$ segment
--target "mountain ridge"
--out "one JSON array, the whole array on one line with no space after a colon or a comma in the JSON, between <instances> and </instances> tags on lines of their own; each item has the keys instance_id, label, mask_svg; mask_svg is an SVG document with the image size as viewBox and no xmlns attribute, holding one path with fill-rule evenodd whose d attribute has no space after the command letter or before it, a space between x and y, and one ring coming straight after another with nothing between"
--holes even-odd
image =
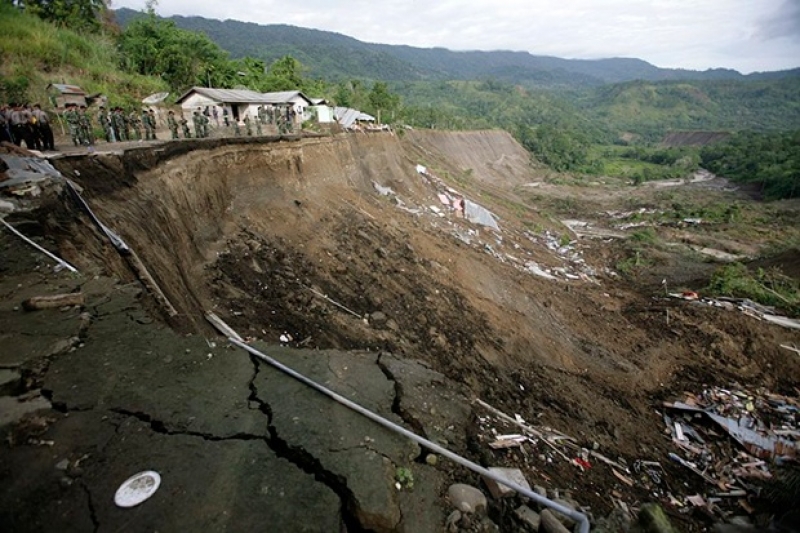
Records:
<instances>
[{"instance_id":1,"label":"mountain ridge","mask_svg":"<svg viewBox=\"0 0 800 533\"><path fill-rule=\"evenodd\" d=\"M703 71L661 68L639 58L567 59L521 51L500 50L486 51L456 51L441 47L425 48L364 42L340 33L282 24L265 25L228 19L224 21L195 16L175 15L164 19L173 21L179 28L203 32L234 57L252 56L270 63L285 55L292 55L307 67L312 76L334 80L352 78L381 79L390 81L459 80L494 78L511 82L544 86L583 87L638 80L653 81L686 80L724 80L771 79L787 77L800 77L800 69L743 74L733 69L717 68ZM143 13L125 8L114 11L122 27Z\"/></svg>"}]
</instances>

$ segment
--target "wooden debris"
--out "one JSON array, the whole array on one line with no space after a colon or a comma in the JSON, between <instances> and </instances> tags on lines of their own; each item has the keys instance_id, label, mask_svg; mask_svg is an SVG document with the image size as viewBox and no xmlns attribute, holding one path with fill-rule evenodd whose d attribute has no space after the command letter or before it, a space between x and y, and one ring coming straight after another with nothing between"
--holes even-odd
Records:
<instances>
[{"instance_id":1,"label":"wooden debris","mask_svg":"<svg viewBox=\"0 0 800 533\"><path fill-rule=\"evenodd\" d=\"M610 466L615 467L629 474L629 468L619 463L614 461L603 455L595 451L591 450L588 452L591 456L605 463Z\"/></svg>"},{"instance_id":2,"label":"wooden debris","mask_svg":"<svg viewBox=\"0 0 800 533\"><path fill-rule=\"evenodd\" d=\"M520 469L512 468L505 468L493 467L488 469L492 473L507 480L530 490L530 486L525 476ZM499 499L512 496L516 494L515 490L488 477L484 477L483 480L492 496L496 499Z\"/></svg>"},{"instance_id":3,"label":"wooden debris","mask_svg":"<svg viewBox=\"0 0 800 533\"><path fill-rule=\"evenodd\" d=\"M494 449L498 449L519 448L528 438L523 435L501 435L493 442L489 443L489 446Z\"/></svg>"},{"instance_id":4,"label":"wooden debris","mask_svg":"<svg viewBox=\"0 0 800 533\"><path fill-rule=\"evenodd\" d=\"M800 349L793 345L787 345L781 344L780 347L791 351L796 353L800 356Z\"/></svg>"},{"instance_id":5,"label":"wooden debris","mask_svg":"<svg viewBox=\"0 0 800 533\"><path fill-rule=\"evenodd\" d=\"M625 476L617 471L617 470L612 468L612 472L616 478L623 482L625 484L630 487L634 487L634 481L626 476Z\"/></svg>"},{"instance_id":6,"label":"wooden debris","mask_svg":"<svg viewBox=\"0 0 800 533\"><path fill-rule=\"evenodd\" d=\"M698 494L699 495L688 496L686 499L689 503L696 507L704 507L708 504L707 503L704 498L700 495Z\"/></svg>"},{"instance_id":7,"label":"wooden debris","mask_svg":"<svg viewBox=\"0 0 800 533\"><path fill-rule=\"evenodd\" d=\"M26 311L30 311L57 308L72 306L82 306L84 303L84 298L82 293L72 293L32 297L22 302L22 306Z\"/></svg>"}]
</instances>

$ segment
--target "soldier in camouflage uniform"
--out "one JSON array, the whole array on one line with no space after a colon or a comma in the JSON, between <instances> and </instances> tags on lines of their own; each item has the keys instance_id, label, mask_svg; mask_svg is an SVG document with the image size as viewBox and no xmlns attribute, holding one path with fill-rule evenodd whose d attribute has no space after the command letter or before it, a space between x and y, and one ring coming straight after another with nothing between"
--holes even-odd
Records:
<instances>
[{"instance_id":1,"label":"soldier in camouflage uniform","mask_svg":"<svg viewBox=\"0 0 800 533\"><path fill-rule=\"evenodd\" d=\"M243 120L245 125L246 131L246 135L248 136L252 136L253 131L252 133L251 120L249 114L246 114Z\"/></svg>"},{"instance_id":2,"label":"soldier in camouflage uniform","mask_svg":"<svg viewBox=\"0 0 800 533\"><path fill-rule=\"evenodd\" d=\"M180 123L185 140L191 138L191 135L187 120L182 116L181 115Z\"/></svg>"},{"instance_id":3,"label":"soldier in camouflage uniform","mask_svg":"<svg viewBox=\"0 0 800 533\"><path fill-rule=\"evenodd\" d=\"M174 116L174 113L171 109L168 113L167 124L169 129L171 133L171 137L173 140L179 138L178 133L178 124Z\"/></svg>"},{"instance_id":4,"label":"soldier in camouflage uniform","mask_svg":"<svg viewBox=\"0 0 800 533\"><path fill-rule=\"evenodd\" d=\"M205 115L201 115L202 133L204 138L207 138L209 135L209 127L210 119Z\"/></svg>"},{"instance_id":5,"label":"soldier in camouflage uniform","mask_svg":"<svg viewBox=\"0 0 800 533\"><path fill-rule=\"evenodd\" d=\"M146 110L142 110L140 120L140 122L144 129L145 135L145 140L149 141L154 139L153 129L150 123L150 118L148 113Z\"/></svg>"},{"instance_id":6,"label":"soldier in camouflage uniform","mask_svg":"<svg viewBox=\"0 0 800 533\"><path fill-rule=\"evenodd\" d=\"M94 145L94 137L92 129L92 124L91 117L88 113L85 105L80 106L79 121L79 131L81 143L87 145Z\"/></svg>"},{"instance_id":7,"label":"soldier in camouflage uniform","mask_svg":"<svg viewBox=\"0 0 800 533\"><path fill-rule=\"evenodd\" d=\"M98 114L98 123L103 130L105 138L107 142L115 142L115 135L108 115L104 107L102 105Z\"/></svg>"},{"instance_id":8,"label":"soldier in camouflage uniform","mask_svg":"<svg viewBox=\"0 0 800 533\"><path fill-rule=\"evenodd\" d=\"M194 111L192 119L193 119L193 123L195 132L195 138L202 138L202 122L201 115L198 111Z\"/></svg>"},{"instance_id":9,"label":"soldier in camouflage uniform","mask_svg":"<svg viewBox=\"0 0 800 533\"><path fill-rule=\"evenodd\" d=\"M152 140L157 140L156 130L157 128L157 123L155 114L153 109L150 109L148 113L148 118L150 126L152 130Z\"/></svg>"},{"instance_id":10,"label":"soldier in camouflage uniform","mask_svg":"<svg viewBox=\"0 0 800 533\"><path fill-rule=\"evenodd\" d=\"M262 123L259 119L259 121L256 121L256 128L257 136L263 136Z\"/></svg>"},{"instance_id":11,"label":"soldier in camouflage uniform","mask_svg":"<svg viewBox=\"0 0 800 533\"><path fill-rule=\"evenodd\" d=\"M124 115L122 108L117 107L114 112L112 116L112 124L116 132L117 139L120 141L126 141L130 140L127 121Z\"/></svg>"},{"instance_id":12,"label":"soldier in camouflage uniform","mask_svg":"<svg viewBox=\"0 0 800 533\"><path fill-rule=\"evenodd\" d=\"M128 117L128 122L132 135L129 136L129 140L134 140L133 138L135 135L136 140L142 140L142 133L141 128L142 124L136 111L131 111Z\"/></svg>"},{"instance_id":13,"label":"soldier in camouflage uniform","mask_svg":"<svg viewBox=\"0 0 800 533\"><path fill-rule=\"evenodd\" d=\"M80 121L75 104L67 104L64 112L63 117L68 126L71 138L75 146L81 145L79 129L80 131Z\"/></svg>"}]
</instances>

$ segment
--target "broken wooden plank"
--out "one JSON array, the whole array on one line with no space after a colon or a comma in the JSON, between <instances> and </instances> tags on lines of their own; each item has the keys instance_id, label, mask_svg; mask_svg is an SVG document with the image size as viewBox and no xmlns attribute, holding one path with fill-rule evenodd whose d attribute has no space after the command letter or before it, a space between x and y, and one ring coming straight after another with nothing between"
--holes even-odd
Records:
<instances>
[{"instance_id":1,"label":"broken wooden plank","mask_svg":"<svg viewBox=\"0 0 800 533\"><path fill-rule=\"evenodd\" d=\"M32 297L22 302L22 306L26 311L30 311L57 308L73 306L82 306L84 303L84 298L82 293L71 293L43 296Z\"/></svg>"},{"instance_id":2,"label":"broken wooden plank","mask_svg":"<svg viewBox=\"0 0 800 533\"><path fill-rule=\"evenodd\" d=\"M596 451L590 450L589 455L609 465L610 466L615 467L629 474L629 468L619 463L612 460Z\"/></svg>"},{"instance_id":3,"label":"broken wooden plank","mask_svg":"<svg viewBox=\"0 0 800 533\"><path fill-rule=\"evenodd\" d=\"M612 472L614 476L625 484L630 487L634 487L634 481L620 473L615 469L612 468Z\"/></svg>"},{"instance_id":4,"label":"broken wooden plank","mask_svg":"<svg viewBox=\"0 0 800 533\"><path fill-rule=\"evenodd\" d=\"M789 345L781 344L780 347L796 353L800 355L800 349L796 347L793 345Z\"/></svg>"}]
</instances>

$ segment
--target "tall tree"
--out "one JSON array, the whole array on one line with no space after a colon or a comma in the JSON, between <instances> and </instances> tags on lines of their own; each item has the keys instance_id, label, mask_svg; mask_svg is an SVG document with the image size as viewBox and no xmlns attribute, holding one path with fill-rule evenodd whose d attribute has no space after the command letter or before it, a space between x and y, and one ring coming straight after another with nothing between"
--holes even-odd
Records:
<instances>
[{"instance_id":1,"label":"tall tree","mask_svg":"<svg viewBox=\"0 0 800 533\"><path fill-rule=\"evenodd\" d=\"M400 105L400 97L390 91L388 85L384 82L377 82L374 83L368 97L368 111L375 113L383 113L383 120L387 119L391 113L397 110Z\"/></svg>"},{"instance_id":2,"label":"tall tree","mask_svg":"<svg viewBox=\"0 0 800 533\"><path fill-rule=\"evenodd\" d=\"M93 32L99 31L101 27L102 17L108 8L104 0L15 0L18 6L35 15L45 20L74 29Z\"/></svg>"}]
</instances>

